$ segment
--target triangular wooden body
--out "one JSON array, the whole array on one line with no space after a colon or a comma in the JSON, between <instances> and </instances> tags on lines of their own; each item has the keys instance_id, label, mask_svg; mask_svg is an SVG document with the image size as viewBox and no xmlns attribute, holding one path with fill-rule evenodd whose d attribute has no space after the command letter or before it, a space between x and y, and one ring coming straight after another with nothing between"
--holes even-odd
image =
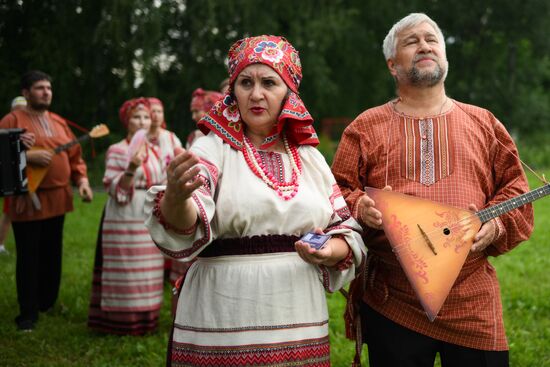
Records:
<instances>
[{"instance_id":1,"label":"triangular wooden body","mask_svg":"<svg viewBox=\"0 0 550 367\"><path fill-rule=\"evenodd\" d=\"M27 163L26 170L26 174L28 181L28 188L29 192L33 193L37 191L38 187L42 181L49 170L49 166L42 166L34 165L30 163ZM32 147L28 150L45 150L42 148Z\"/></svg>"},{"instance_id":2,"label":"triangular wooden body","mask_svg":"<svg viewBox=\"0 0 550 367\"><path fill-rule=\"evenodd\" d=\"M465 210L404 194L371 188L367 188L365 193L375 201L375 206L382 214L383 228L392 248L402 267L430 321L434 320L445 301L470 251L474 237L481 227L481 221L475 213Z\"/></svg>"},{"instance_id":3,"label":"triangular wooden body","mask_svg":"<svg viewBox=\"0 0 550 367\"><path fill-rule=\"evenodd\" d=\"M98 138L109 134L109 128L104 124L98 124L91 131L67 143L59 146L54 149L49 149L33 146L28 150L50 150L55 154L59 153L88 138ZM28 188L29 192L34 193L36 192L40 184L49 170L49 166L40 166L27 163L26 168L26 174L28 181Z\"/></svg>"}]
</instances>

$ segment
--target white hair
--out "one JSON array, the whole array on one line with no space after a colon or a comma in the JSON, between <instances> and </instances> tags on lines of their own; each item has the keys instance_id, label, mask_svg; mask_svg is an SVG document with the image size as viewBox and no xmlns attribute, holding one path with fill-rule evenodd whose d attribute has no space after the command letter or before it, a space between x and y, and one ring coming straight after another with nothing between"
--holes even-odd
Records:
<instances>
[{"instance_id":1,"label":"white hair","mask_svg":"<svg viewBox=\"0 0 550 367\"><path fill-rule=\"evenodd\" d=\"M425 22L431 25L434 29L438 38L442 45L444 53L445 51L445 40L442 32L437 23L425 14L423 13L411 13L394 24L386 36L383 42L383 53L386 61L395 57L398 38L398 34L404 30Z\"/></svg>"}]
</instances>

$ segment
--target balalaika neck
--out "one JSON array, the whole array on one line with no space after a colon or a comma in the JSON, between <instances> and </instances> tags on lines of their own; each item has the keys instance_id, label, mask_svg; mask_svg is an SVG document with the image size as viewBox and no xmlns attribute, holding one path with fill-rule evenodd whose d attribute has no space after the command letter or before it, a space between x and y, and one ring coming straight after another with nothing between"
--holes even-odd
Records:
<instances>
[{"instance_id":1,"label":"balalaika neck","mask_svg":"<svg viewBox=\"0 0 550 367\"><path fill-rule=\"evenodd\" d=\"M54 149L55 154L57 154L63 151L68 149L74 145L90 138L90 136L89 134L85 134L74 140L73 140L66 144L62 145L59 146Z\"/></svg>"},{"instance_id":2,"label":"balalaika neck","mask_svg":"<svg viewBox=\"0 0 550 367\"><path fill-rule=\"evenodd\" d=\"M476 214L480 219L482 223L486 222L505 213L541 198L550 194L550 184L546 184L546 185L516 197L495 205L479 211Z\"/></svg>"}]
</instances>

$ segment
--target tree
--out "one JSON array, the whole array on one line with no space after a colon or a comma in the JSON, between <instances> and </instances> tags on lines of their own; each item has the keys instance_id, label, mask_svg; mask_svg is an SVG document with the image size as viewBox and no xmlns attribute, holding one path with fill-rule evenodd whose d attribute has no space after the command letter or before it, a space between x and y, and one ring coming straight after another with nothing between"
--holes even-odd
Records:
<instances>
[{"instance_id":1,"label":"tree","mask_svg":"<svg viewBox=\"0 0 550 367\"><path fill-rule=\"evenodd\" d=\"M0 4L0 66L4 72L0 95L7 109L8 103L18 92L18 77L29 68L42 69L54 77L54 110L87 127L106 121L115 133L98 144L106 145L123 135L123 129L117 122L117 110L125 99L140 96L156 96L165 102L168 125L182 137L193 128L189 111L190 95L195 88L216 89L227 74L225 65L227 50L234 41L246 36L264 34L284 35L300 52L304 73L301 95L315 119L342 116L353 117L366 108L383 103L394 96L394 83L387 70L381 49L382 41L392 24L410 12L423 11L439 23L446 36L450 70L447 83L448 93L456 99L488 108L512 130L525 134L532 128L549 131L547 120L550 110L550 44L547 34L550 5L547 1L533 0L444 2L440 0L398 0L387 3L370 0L271 1L235 0L222 2L218 0L56 0L3 0Z\"/></svg>"}]
</instances>

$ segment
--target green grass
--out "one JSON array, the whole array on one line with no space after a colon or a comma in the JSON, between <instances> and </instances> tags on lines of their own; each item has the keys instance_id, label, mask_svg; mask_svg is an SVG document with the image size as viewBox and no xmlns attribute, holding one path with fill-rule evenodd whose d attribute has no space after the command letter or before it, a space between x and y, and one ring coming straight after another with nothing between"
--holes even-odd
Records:
<instances>
[{"instance_id":1,"label":"green grass","mask_svg":"<svg viewBox=\"0 0 550 367\"><path fill-rule=\"evenodd\" d=\"M67 215L65 226L62 281L58 302L52 313L40 314L40 320L35 330L31 333L16 332L14 318L18 313L15 280L15 249L12 235L7 243L7 247L10 252L9 256L0 256L0 277L2 284L0 288L0 366L131 366L135 365L148 366L161 366L164 359L170 325L168 289L160 323L160 332L154 335L145 337L127 337L105 336L91 332L86 327L96 236L102 209L106 200L106 194L97 193L93 203L86 204L75 198L75 212Z\"/></svg>"},{"instance_id":2,"label":"green grass","mask_svg":"<svg viewBox=\"0 0 550 367\"><path fill-rule=\"evenodd\" d=\"M550 132L538 132L531 134L518 136L516 142L521 159L528 164L535 170L539 170L543 167L550 167L550 144L547 143L550 138Z\"/></svg>"},{"instance_id":3,"label":"green grass","mask_svg":"<svg viewBox=\"0 0 550 367\"><path fill-rule=\"evenodd\" d=\"M59 299L56 308L49 314L42 314L35 330L31 333L17 332L13 320L18 313L15 283L15 250L11 234L6 245L11 254L0 257L0 366L163 366L170 324L169 299L170 292L167 286L158 333L144 337L128 337L106 336L90 332L86 326L96 236L101 212L107 195L97 192L94 202L87 205L75 199L75 211L67 216L65 225L63 275ZM550 367L550 278L547 274L550 264L550 196L535 202L535 230L530 240L504 256L492 260L498 271L503 299L505 322L511 350L510 355L512 367ZM345 338L343 318L344 300L339 293L327 296L331 318L330 323L332 366L349 366L354 354L354 344ZM364 366L368 366L365 347L363 355ZM532 187L539 187L538 183L533 180Z\"/></svg>"},{"instance_id":4,"label":"green grass","mask_svg":"<svg viewBox=\"0 0 550 367\"><path fill-rule=\"evenodd\" d=\"M510 253L497 258L492 261L496 268L500 283L503 302L505 324L510 346L510 366L550 366L550 277L547 272L550 267L550 197L548 196L534 203L535 211L535 228L530 240L520 245ZM533 178L530 182L533 188L540 186Z\"/></svg>"}]
</instances>

